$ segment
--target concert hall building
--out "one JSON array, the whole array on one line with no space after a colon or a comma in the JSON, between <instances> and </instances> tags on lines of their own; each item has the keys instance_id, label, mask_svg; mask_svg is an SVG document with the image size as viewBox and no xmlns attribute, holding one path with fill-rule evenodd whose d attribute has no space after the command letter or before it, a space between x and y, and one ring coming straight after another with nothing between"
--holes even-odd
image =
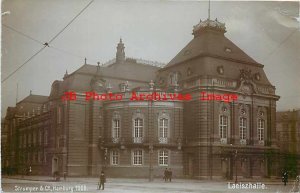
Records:
<instances>
[{"instance_id":1,"label":"concert hall building","mask_svg":"<svg viewBox=\"0 0 300 193\"><path fill-rule=\"evenodd\" d=\"M226 31L225 24L218 21L206 19L194 26L192 39L167 65L126 57L124 44L121 39L117 46L116 58L103 65L94 65L85 63L77 70L69 74L67 72L62 79L53 81L50 96L42 96L31 94L13 107L8 108L6 117L3 125L6 126L9 157L6 165L21 173L31 166L33 175L51 175L56 171L72 176L96 176L103 169L108 177L153 177L162 176L165 168L171 168L174 177L181 177L205 179L231 179L237 175L240 178L280 176L281 167L278 158L279 149L277 145L276 130L276 101L280 98L275 93L275 87L269 82L262 65L250 57L224 35ZM132 92L150 94L154 92L191 94L192 100L154 100L134 101L128 100ZM123 100L85 100L85 92L122 94ZM218 100L198 100L201 92L218 95L231 94L237 95L237 100L226 102ZM76 92L76 100L62 100L67 92Z\"/></svg>"}]
</instances>

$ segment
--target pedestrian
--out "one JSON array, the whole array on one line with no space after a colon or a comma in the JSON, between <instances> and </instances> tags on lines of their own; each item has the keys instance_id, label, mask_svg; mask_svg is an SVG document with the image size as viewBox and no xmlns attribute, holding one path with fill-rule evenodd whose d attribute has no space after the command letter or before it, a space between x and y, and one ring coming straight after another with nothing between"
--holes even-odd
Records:
<instances>
[{"instance_id":1,"label":"pedestrian","mask_svg":"<svg viewBox=\"0 0 300 193\"><path fill-rule=\"evenodd\" d=\"M172 175L172 171L170 167L168 172L169 176L169 180L171 183Z\"/></svg>"},{"instance_id":2,"label":"pedestrian","mask_svg":"<svg viewBox=\"0 0 300 193\"><path fill-rule=\"evenodd\" d=\"M104 190L104 184L106 181L106 180L105 176L104 171L101 171L99 182L98 186L98 190L100 190L102 186L102 190Z\"/></svg>"},{"instance_id":3,"label":"pedestrian","mask_svg":"<svg viewBox=\"0 0 300 193\"><path fill-rule=\"evenodd\" d=\"M166 168L164 172L164 177L165 183L167 181L168 177L168 169Z\"/></svg>"},{"instance_id":4,"label":"pedestrian","mask_svg":"<svg viewBox=\"0 0 300 193\"><path fill-rule=\"evenodd\" d=\"M284 183L284 185L285 187L288 181L288 172L286 171L284 171L282 175L282 180Z\"/></svg>"}]
</instances>

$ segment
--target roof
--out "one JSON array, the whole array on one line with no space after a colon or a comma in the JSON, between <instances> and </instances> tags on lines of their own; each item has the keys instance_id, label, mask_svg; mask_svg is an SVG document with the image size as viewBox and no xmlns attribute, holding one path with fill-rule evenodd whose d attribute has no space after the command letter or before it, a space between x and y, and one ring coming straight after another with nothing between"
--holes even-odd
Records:
<instances>
[{"instance_id":1,"label":"roof","mask_svg":"<svg viewBox=\"0 0 300 193\"><path fill-rule=\"evenodd\" d=\"M25 98L17 103L17 104L25 102L30 103L37 103L42 104L46 102L47 102L48 98L48 96L39 95L35 95L31 94Z\"/></svg>"},{"instance_id":2,"label":"roof","mask_svg":"<svg viewBox=\"0 0 300 193\"><path fill-rule=\"evenodd\" d=\"M101 74L104 78L107 77L124 79L140 81L148 81L155 78L155 72L160 68L155 66L142 64L129 61L127 61L123 63L115 63L110 65L106 67L100 66L100 70ZM97 71L97 66L88 64L85 64L82 66L77 70L68 76L70 76L74 74L87 74L94 75ZM147 73L142 73L144 72L149 72Z\"/></svg>"},{"instance_id":3,"label":"roof","mask_svg":"<svg viewBox=\"0 0 300 193\"><path fill-rule=\"evenodd\" d=\"M209 56L220 57L226 59L235 60L248 63L259 64L244 52L224 35L225 31L225 23L224 25L224 29L220 30L219 24L223 27L218 21L205 20L207 21L201 22L196 26L194 26L194 32L193 30L194 38L165 66L169 67L183 62L196 57L205 56Z\"/></svg>"}]
</instances>

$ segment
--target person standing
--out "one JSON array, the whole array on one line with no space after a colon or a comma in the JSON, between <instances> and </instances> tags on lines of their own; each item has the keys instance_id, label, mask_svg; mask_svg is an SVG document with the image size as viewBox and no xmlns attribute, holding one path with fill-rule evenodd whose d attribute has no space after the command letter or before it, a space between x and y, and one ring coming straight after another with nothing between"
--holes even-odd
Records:
<instances>
[{"instance_id":1,"label":"person standing","mask_svg":"<svg viewBox=\"0 0 300 193\"><path fill-rule=\"evenodd\" d=\"M66 180L67 174L65 170L63 174L64 180L65 182Z\"/></svg>"},{"instance_id":2,"label":"person standing","mask_svg":"<svg viewBox=\"0 0 300 193\"><path fill-rule=\"evenodd\" d=\"M286 171L284 171L282 175L282 180L284 183L284 185L285 187L288 181L288 172Z\"/></svg>"},{"instance_id":3,"label":"person standing","mask_svg":"<svg viewBox=\"0 0 300 193\"><path fill-rule=\"evenodd\" d=\"M101 171L100 177L99 181L100 180L98 188L100 190L102 186L102 190L104 190L104 184L106 180L105 176L104 171Z\"/></svg>"},{"instance_id":4,"label":"person standing","mask_svg":"<svg viewBox=\"0 0 300 193\"><path fill-rule=\"evenodd\" d=\"M168 169L166 168L164 172L164 177L165 183L167 181L168 177Z\"/></svg>"},{"instance_id":5,"label":"person standing","mask_svg":"<svg viewBox=\"0 0 300 193\"><path fill-rule=\"evenodd\" d=\"M171 183L172 175L172 171L170 167L168 172L169 176L169 180Z\"/></svg>"}]
</instances>

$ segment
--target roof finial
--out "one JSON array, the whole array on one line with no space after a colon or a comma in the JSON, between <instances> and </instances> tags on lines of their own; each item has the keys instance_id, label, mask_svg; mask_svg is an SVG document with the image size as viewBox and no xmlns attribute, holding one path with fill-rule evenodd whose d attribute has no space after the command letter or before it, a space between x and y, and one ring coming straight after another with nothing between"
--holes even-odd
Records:
<instances>
[{"instance_id":1,"label":"roof finial","mask_svg":"<svg viewBox=\"0 0 300 193\"><path fill-rule=\"evenodd\" d=\"M100 65L100 62L98 60L97 64L99 68Z\"/></svg>"},{"instance_id":2,"label":"roof finial","mask_svg":"<svg viewBox=\"0 0 300 193\"><path fill-rule=\"evenodd\" d=\"M30 90L30 95L32 95L32 90Z\"/></svg>"},{"instance_id":3,"label":"roof finial","mask_svg":"<svg viewBox=\"0 0 300 193\"><path fill-rule=\"evenodd\" d=\"M87 62L87 58L85 56L85 60L84 64L88 64L85 62Z\"/></svg>"}]
</instances>

